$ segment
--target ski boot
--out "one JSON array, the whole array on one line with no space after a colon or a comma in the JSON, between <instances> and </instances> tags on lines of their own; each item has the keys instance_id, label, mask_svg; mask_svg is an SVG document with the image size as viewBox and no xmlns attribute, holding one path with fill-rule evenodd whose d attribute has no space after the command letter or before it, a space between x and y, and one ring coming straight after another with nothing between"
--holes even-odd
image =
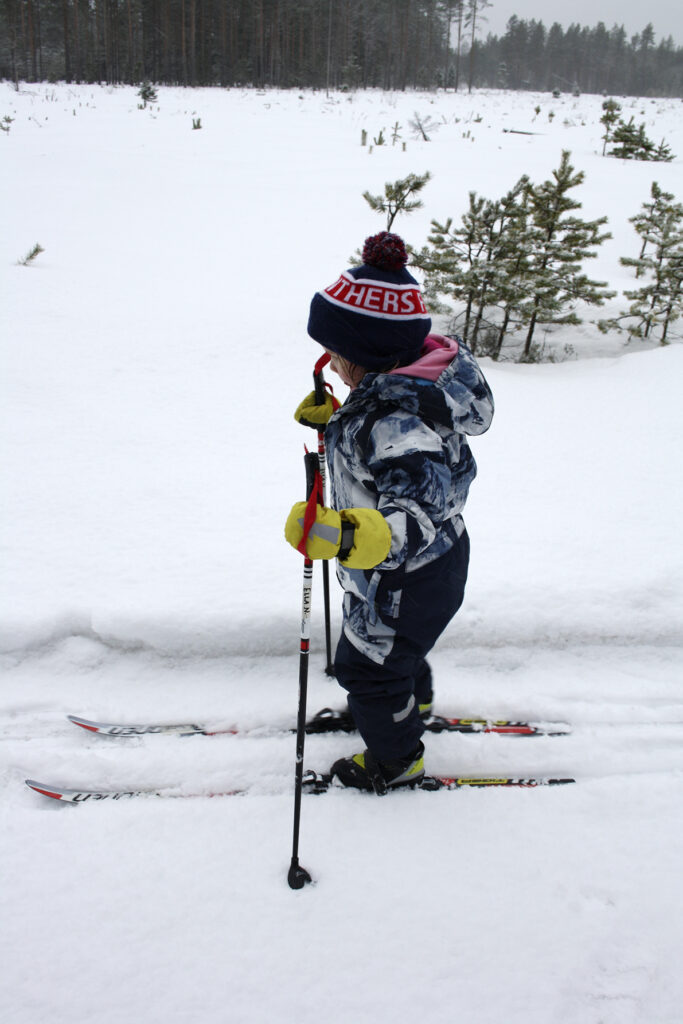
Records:
<instances>
[{"instance_id":1,"label":"ski boot","mask_svg":"<svg viewBox=\"0 0 683 1024\"><path fill-rule=\"evenodd\" d=\"M369 750L336 761L329 772L345 786L385 795L389 789L408 786L413 787L420 784L424 776L424 745L420 741L415 751L406 757L386 762L378 762Z\"/></svg>"}]
</instances>

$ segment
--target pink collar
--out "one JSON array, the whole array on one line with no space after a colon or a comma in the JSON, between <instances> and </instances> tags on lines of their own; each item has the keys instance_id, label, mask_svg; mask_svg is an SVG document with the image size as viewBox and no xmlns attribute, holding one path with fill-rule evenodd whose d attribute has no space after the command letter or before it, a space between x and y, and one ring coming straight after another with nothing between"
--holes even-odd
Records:
<instances>
[{"instance_id":1,"label":"pink collar","mask_svg":"<svg viewBox=\"0 0 683 1024\"><path fill-rule=\"evenodd\" d=\"M436 334L431 334L426 337L420 357L414 363L388 371L393 375L401 375L426 379L436 381L445 368L453 361L459 350L458 342L451 338Z\"/></svg>"}]
</instances>

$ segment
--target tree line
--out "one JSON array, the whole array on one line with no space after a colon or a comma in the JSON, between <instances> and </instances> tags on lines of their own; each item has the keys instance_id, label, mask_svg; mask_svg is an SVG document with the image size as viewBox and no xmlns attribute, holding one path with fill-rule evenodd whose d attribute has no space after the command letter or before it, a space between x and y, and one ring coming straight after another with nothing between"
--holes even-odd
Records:
<instances>
[{"instance_id":1,"label":"tree line","mask_svg":"<svg viewBox=\"0 0 683 1024\"><path fill-rule=\"evenodd\" d=\"M683 95L683 50L669 38L656 44L652 24L629 40L623 27L570 28L511 18L504 36L484 35L490 0L0 0L0 77L12 80L164 84L274 87L415 89L493 87L542 90L554 88L639 95Z\"/></svg>"},{"instance_id":2,"label":"tree line","mask_svg":"<svg viewBox=\"0 0 683 1024\"><path fill-rule=\"evenodd\" d=\"M446 52L446 21L441 0L188 0L3 0L0 36L5 40L0 57L0 72L5 78L54 79L137 84L145 79L162 84L336 88L343 85L395 89L433 86L434 69L443 65ZM484 0L463 0L476 6Z\"/></svg>"},{"instance_id":3,"label":"tree line","mask_svg":"<svg viewBox=\"0 0 683 1024\"><path fill-rule=\"evenodd\" d=\"M566 31L556 22L548 31L541 21L527 21L512 17L503 37L490 36L477 47L477 81L489 87L542 91L552 90L644 96L683 96L683 48L676 47L671 36L656 43L655 29L651 23L629 39L623 26L615 26L608 30L602 21L592 29L573 24Z\"/></svg>"}]
</instances>

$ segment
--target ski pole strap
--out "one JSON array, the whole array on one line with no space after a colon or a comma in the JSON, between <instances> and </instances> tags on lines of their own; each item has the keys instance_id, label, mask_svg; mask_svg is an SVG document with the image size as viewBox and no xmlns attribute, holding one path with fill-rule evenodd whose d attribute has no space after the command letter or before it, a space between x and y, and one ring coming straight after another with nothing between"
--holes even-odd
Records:
<instances>
[{"instance_id":1,"label":"ski pole strap","mask_svg":"<svg viewBox=\"0 0 683 1024\"><path fill-rule=\"evenodd\" d=\"M324 405L326 398L325 391L329 391L333 407L335 411L340 407L340 403L334 394L332 386L324 380L323 371L324 367L330 362L330 356L327 352L323 354L314 366L313 376L316 405Z\"/></svg>"},{"instance_id":2,"label":"ski pole strap","mask_svg":"<svg viewBox=\"0 0 683 1024\"><path fill-rule=\"evenodd\" d=\"M318 506L323 504L322 485L322 479L319 467L319 458L317 453L306 451L305 458L307 504L304 516L303 533L297 550L307 558L306 543L311 530L316 520Z\"/></svg>"},{"instance_id":3,"label":"ski pole strap","mask_svg":"<svg viewBox=\"0 0 683 1024\"><path fill-rule=\"evenodd\" d=\"M338 555L339 560L342 562L348 558L355 543L355 527L352 523L342 520L341 539L341 543Z\"/></svg>"}]
</instances>

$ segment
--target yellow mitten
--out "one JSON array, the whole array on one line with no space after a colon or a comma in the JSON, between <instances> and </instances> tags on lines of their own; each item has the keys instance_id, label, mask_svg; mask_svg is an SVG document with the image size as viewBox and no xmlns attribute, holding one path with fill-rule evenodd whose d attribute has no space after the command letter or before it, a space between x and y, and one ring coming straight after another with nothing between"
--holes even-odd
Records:
<instances>
[{"instance_id":1,"label":"yellow mitten","mask_svg":"<svg viewBox=\"0 0 683 1024\"><path fill-rule=\"evenodd\" d=\"M328 392L325 392L325 403L321 404L316 404L316 392L312 391L299 405L294 414L294 418L303 425L311 427L319 431L324 429L332 415L339 407L339 403L335 397Z\"/></svg>"},{"instance_id":2,"label":"yellow mitten","mask_svg":"<svg viewBox=\"0 0 683 1024\"><path fill-rule=\"evenodd\" d=\"M330 559L337 556L342 541L342 527L341 518L338 512L330 508L319 505L316 509L316 517L307 538L306 547L306 555L312 559ZM287 519L285 527L285 539L299 551L304 531L304 519L308 502L301 501L294 504Z\"/></svg>"},{"instance_id":3,"label":"yellow mitten","mask_svg":"<svg viewBox=\"0 0 683 1024\"><path fill-rule=\"evenodd\" d=\"M328 507L317 505L315 518L306 540L306 554L311 559L330 559L338 556L343 565L348 568L369 569L384 561L391 548L391 531L382 514L377 509L361 508L344 509L340 513ZM301 551L307 502L301 501L293 505L285 524L285 539L296 549Z\"/></svg>"},{"instance_id":4,"label":"yellow mitten","mask_svg":"<svg viewBox=\"0 0 683 1024\"><path fill-rule=\"evenodd\" d=\"M378 510L369 508L350 508L341 511L342 523L354 526L352 546L346 558L343 551L340 557L341 563L348 568L370 569L385 560L390 551L392 538L390 529L384 517Z\"/></svg>"}]
</instances>

